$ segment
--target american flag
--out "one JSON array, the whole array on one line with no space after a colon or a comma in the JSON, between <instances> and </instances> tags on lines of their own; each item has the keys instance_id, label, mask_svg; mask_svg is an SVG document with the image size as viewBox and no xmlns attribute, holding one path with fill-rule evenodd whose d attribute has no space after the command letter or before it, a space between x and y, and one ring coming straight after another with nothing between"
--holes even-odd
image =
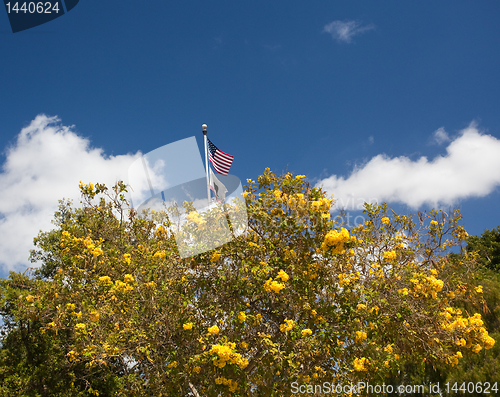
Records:
<instances>
[{"instance_id":1,"label":"american flag","mask_svg":"<svg viewBox=\"0 0 500 397\"><path fill-rule=\"evenodd\" d=\"M207 137L208 144L209 160L213 165L213 166L217 172L223 175L228 175L228 173L234 158L234 156L228 154L223 152L214 145Z\"/></svg>"}]
</instances>

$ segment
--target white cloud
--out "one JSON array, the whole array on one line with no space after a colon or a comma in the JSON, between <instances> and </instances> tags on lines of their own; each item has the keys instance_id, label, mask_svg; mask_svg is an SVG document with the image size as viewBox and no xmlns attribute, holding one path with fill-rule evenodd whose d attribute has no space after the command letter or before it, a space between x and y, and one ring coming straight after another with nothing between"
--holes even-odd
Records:
<instances>
[{"instance_id":1,"label":"white cloud","mask_svg":"<svg viewBox=\"0 0 500 397\"><path fill-rule=\"evenodd\" d=\"M58 118L39 115L27 127L22 129L15 144L6 151L6 158L0 173L0 187L2 192L0 199L0 265L9 270L24 270L28 264L29 251L33 246L33 239L40 230L47 231L54 227L51 222L60 198L74 199L74 204L79 204L80 196L78 185L79 181L104 183L110 187L118 180L127 180L128 167L138 155L106 156L101 148L92 148L88 139L78 136L71 127L63 126Z\"/></svg>"},{"instance_id":2,"label":"white cloud","mask_svg":"<svg viewBox=\"0 0 500 397\"><path fill-rule=\"evenodd\" d=\"M450 141L450 139L444 128L445 127L441 127L435 131L433 135L433 141L439 145Z\"/></svg>"},{"instance_id":3,"label":"white cloud","mask_svg":"<svg viewBox=\"0 0 500 397\"><path fill-rule=\"evenodd\" d=\"M336 20L324 26L324 32L331 34L332 38L340 42L350 43L353 37L367 31L375 28L375 25L368 25L362 26L361 22L353 20L348 21L344 21Z\"/></svg>"},{"instance_id":4,"label":"white cloud","mask_svg":"<svg viewBox=\"0 0 500 397\"><path fill-rule=\"evenodd\" d=\"M476 124L472 123L469 127L461 131L459 135L447 145L445 155L436 157L429 161L425 156L415 161L403 156L394 158L381 154L374 157L363 166L355 168L350 176L346 178L333 175L318 182L316 186L321 186L337 199L337 206L353 209L359 209L363 202L399 202L416 209L426 204L436 207L454 204L459 200L471 197L482 197L489 194L500 185L500 140L492 136L479 131Z\"/></svg>"}]
</instances>

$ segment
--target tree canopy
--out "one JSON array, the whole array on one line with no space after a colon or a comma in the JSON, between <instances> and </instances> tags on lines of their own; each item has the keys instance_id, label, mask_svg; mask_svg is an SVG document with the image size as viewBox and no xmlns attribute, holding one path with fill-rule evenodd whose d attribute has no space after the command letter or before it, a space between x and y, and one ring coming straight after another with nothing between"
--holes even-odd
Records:
<instances>
[{"instance_id":1,"label":"tree canopy","mask_svg":"<svg viewBox=\"0 0 500 397\"><path fill-rule=\"evenodd\" d=\"M457 365L464 356L475 355L494 346L480 314L461 310L456 303L466 301L475 306L483 302L482 289L472 283L477 258L460 249L469 236L460 224L461 214L433 211L415 219L389 211L385 205L365 205L365 223L349 229L331 219L330 211L333 201L321 189L310 185L301 174L277 176L268 169L255 182L248 179L243 201L216 213L221 217L242 205L248 209L248 230L222 247L188 258L178 256L169 210L136 214L125 198L126 186L120 183L111 189L99 184L81 184L82 208L63 202L54 219L55 229L37 236L32 260L41 266L30 274L13 274L1 283L1 308L7 327L0 358L0 392L31 396L98 395L129 396L283 396L292 394L292 385L369 382L375 386L394 376L407 365ZM189 222L184 227L185 233L199 233L212 213L199 214L185 204ZM460 254L448 255L453 247L459 247Z\"/></svg>"}]
</instances>

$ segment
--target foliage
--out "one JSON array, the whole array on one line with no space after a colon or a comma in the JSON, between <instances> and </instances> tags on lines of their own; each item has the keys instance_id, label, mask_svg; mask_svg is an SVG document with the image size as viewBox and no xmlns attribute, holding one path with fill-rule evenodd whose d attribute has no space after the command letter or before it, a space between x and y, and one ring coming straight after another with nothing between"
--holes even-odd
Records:
<instances>
[{"instance_id":1,"label":"foliage","mask_svg":"<svg viewBox=\"0 0 500 397\"><path fill-rule=\"evenodd\" d=\"M201 395L278 396L291 395L291 383L354 382L363 381L376 384L396 374L409 363L457 365L461 357L493 347L494 342L483 326L481 315L467 313L455 307L455 301L478 301L481 293L470 284L476 258L464 252L451 258L447 251L467 240L467 232L459 225L460 215L435 211L417 224L408 216L388 212L386 206L366 205L366 223L350 230L330 219L331 201L320 188L311 187L301 175L277 176L267 169L256 183L249 180L244 195L249 216L248 232L215 250L184 259L178 255L168 211L135 214L123 196L126 188L121 182L110 192L104 185L81 184L84 206L80 209L62 204L54 230L36 238L37 250L32 257L43 264L24 289L11 294L12 284L4 283L3 307L12 317L9 335L18 330L21 323L37 324L38 336L54 342L48 349L58 350L57 365L75 376L74 387L83 393L97 393L124 396L166 396ZM194 234L212 214L192 214L192 208L186 206L189 221L183 231Z\"/></svg>"},{"instance_id":2,"label":"foliage","mask_svg":"<svg viewBox=\"0 0 500 397\"><path fill-rule=\"evenodd\" d=\"M485 230L481 236L471 236L468 242L467 249L470 251L477 251L480 257L479 262L487 268L499 272L500 270L500 226L495 229L489 230Z\"/></svg>"}]
</instances>

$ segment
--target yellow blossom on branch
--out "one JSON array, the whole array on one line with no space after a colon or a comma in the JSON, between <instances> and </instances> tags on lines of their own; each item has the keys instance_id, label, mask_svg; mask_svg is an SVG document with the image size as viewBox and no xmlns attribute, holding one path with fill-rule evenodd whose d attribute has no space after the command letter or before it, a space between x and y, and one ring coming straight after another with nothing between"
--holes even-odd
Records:
<instances>
[{"instance_id":1,"label":"yellow blossom on branch","mask_svg":"<svg viewBox=\"0 0 500 397\"><path fill-rule=\"evenodd\" d=\"M213 326L208 328L208 333L212 335L216 335L219 334L220 331L218 326L216 325Z\"/></svg>"},{"instance_id":2,"label":"yellow blossom on branch","mask_svg":"<svg viewBox=\"0 0 500 397\"><path fill-rule=\"evenodd\" d=\"M295 327L295 323L293 320L285 319L285 323L281 324L280 327L280 331L283 332L287 332L291 330Z\"/></svg>"},{"instance_id":3,"label":"yellow blossom on branch","mask_svg":"<svg viewBox=\"0 0 500 397\"><path fill-rule=\"evenodd\" d=\"M369 360L366 358L364 357L359 359L357 358L355 359L353 364L354 368L354 370L360 372L364 371L368 371Z\"/></svg>"},{"instance_id":4,"label":"yellow blossom on branch","mask_svg":"<svg viewBox=\"0 0 500 397\"><path fill-rule=\"evenodd\" d=\"M277 279L279 278L284 282L288 281L289 279L289 277L287 273L282 270L281 269L276 277Z\"/></svg>"},{"instance_id":5,"label":"yellow blossom on branch","mask_svg":"<svg viewBox=\"0 0 500 397\"><path fill-rule=\"evenodd\" d=\"M394 261L396 259L396 255L397 256L395 251L388 251L383 253L383 259L390 262Z\"/></svg>"},{"instance_id":6,"label":"yellow blossom on branch","mask_svg":"<svg viewBox=\"0 0 500 397\"><path fill-rule=\"evenodd\" d=\"M304 336L310 336L312 334L312 330L310 329L305 329L301 331L301 335Z\"/></svg>"},{"instance_id":7,"label":"yellow blossom on branch","mask_svg":"<svg viewBox=\"0 0 500 397\"><path fill-rule=\"evenodd\" d=\"M285 285L276 281L275 281L271 278L270 278L265 282L264 286L265 290L269 292L273 292L278 293L283 289L285 288Z\"/></svg>"}]
</instances>

